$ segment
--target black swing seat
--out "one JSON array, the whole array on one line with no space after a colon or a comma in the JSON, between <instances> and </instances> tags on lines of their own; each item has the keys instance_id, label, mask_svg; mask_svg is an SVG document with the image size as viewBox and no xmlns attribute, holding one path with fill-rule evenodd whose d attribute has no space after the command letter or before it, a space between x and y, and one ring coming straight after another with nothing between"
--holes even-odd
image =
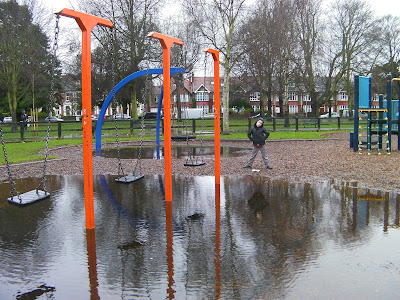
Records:
<instances>
[{"instance_id":1,"label":"black swing seat","mask_svg":"<svg viewBox=\"0 0 400 300\"><path fill-rule=\"evenodd\" d=\"M140 174L139 175L131 174L129 175L118 178L115 179L116 182L123 183L130 183L141 179L145 176Z\"/></svg>"},{"instance_id":2,"label":"black swing seat","mask_svg":"<svg viewBox=\"0 0 400 300\"><path fill-rule=\"evenodd\" d=\"M194 135L173 135L172 137L171 135L171 140L178 141L182 141L196 139L196 136Z\"/></svg>"},{"instance_id":3,"label":"black swing seat","mask_svg":"<svg viewBox=\"0 0 400 300\"><path fill-rule=\"evenodd\" d=\"M191 166L195 167L196 166L200 166L205 165L205 162L199 161L186 161L188 162L184 163L184 166Z\"/></svg>"},{"instance_id":4,"label":"black swing seat","mask_svg":"<svg viewBox=\"0 0 400 300\"><path fill-rule=\"evenodd\" d=\"M50 193L40 190L32 190L17 196L11 197L7 199L10 204L13 204L21 206L27 205L47 198L50 197Z\"/></svg>"}]
</instances>

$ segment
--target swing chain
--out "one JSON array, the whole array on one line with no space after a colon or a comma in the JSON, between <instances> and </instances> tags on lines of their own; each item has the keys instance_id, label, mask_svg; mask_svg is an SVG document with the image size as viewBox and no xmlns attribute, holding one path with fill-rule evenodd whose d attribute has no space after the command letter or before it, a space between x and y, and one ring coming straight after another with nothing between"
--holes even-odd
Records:
<instances>
[{"instance_id":1,"label":"swing chain","mask_svg":"<svg viewBox=\"0 0 400 300\"><path fill-rule=\"evenodd\" d=\"M203 103L202 120L201 138L200 147L200 154L201 160L203 163L203 144L204 126L204 101ZM206 93L206 84L207 66L207 56L205 53L204 60L204 87ZM204 93L203 100L205 100L205 94Z\"/></svg>"},{"instance_id":2,"label":"swing chain","mask_svg":"<svg viewBox=\"0 0 400 300\"><path fill-rule=\"evenodd\" d=\"M60 16L61 15L57 14L56 19L55 33L53 47L52 51L51 76L50 93L49 97L48 112L48 120L46 136L46 143L44 153L44 159L43 174L41 180L39 184L36 188L36 193L38 193L39 187L42 186L45 193L47 194L46 183L46 173L48 157L49 142L50 136L50 126L51 128L50 117L52 116L53 100L54 93L55 87L55 76L56 60L58 47L59 25Z\"/></svg>"},{"instance_id":3,"label":"swing chain","mask_svg":"<svg viewBox=\"0 0 400 300\"><path fill-rule=\"evenodd\" d=\"M187 125L186 114L185 117L185 126L186 138L187 154L187 161L192 159L192 157L190 153L189 145L189 141L188 130Z\"/></svg>"},{"instance_id":4,"label":"swing chain","mask_svg":"<svg viewBox=\"0 0 400 300\"><path fill-rule=\"evenodd\" d=\"M115 59L116 53L116 32L114 28L113 30L112 43L113 49L112 49L114 53L111 55L112 65L112 84L113 88L112 93L113 93L112 110L114 120L116 136L117 149L118 167L118 176L120 177L122 173L123 178L125 176L122 164L121 157L119 142L118 124L117 123L116 100L115 96L116 94L115 90L116 74L116 69L115 71L116 65Z\"/></svg>"},{"instance_id":5,"label":"swing chain","mask_svg":"<svg viewBox=\"0 0 400 300\"><path fill-rule=\"evenodd\" d=\"M200 147L200 154L201 160L203 163L203 143L204 127L204 109L203 107L202 120L202 128L201 132Z\"/></svg>"},{"instance_id":6,"label":"swing chain","mask_svg":"<svg viewBox=\"0 0 400 300\"><path fill-rule=\"evenodd\" d=\"M4 156L6 164L7 172L8 172L9 180L11 187L10 195L11 197L11 201L13 201L13 197L16 196L17 196L21 203L22 201L21 196L20 196L15 187L15 184L12 174L6 151L5 143L3 133L2 126L0 122L0 133L1 141L3 149Z\"/></svg>"},{"instance_id":7,"label":"swing chain","mask_svg":"<svg viewBox=\"0 0 400 300\"><path fill-rule=\"evenodd\" d=\"M143 142L144 130L145 126L144 115L142 117L141 123L141 127L140 142L138 154L138 159L136 165L134 169L133 174L136 175L136 171L138 167L140 176L142 174L141 165L141 155ZM144 103L146 103L147 97L147 93L148 93L147 89L148 89L147 85L148 79L148 74L149 70L147 67L146 73L144 89Z\"/></svg>"}]
</instances>

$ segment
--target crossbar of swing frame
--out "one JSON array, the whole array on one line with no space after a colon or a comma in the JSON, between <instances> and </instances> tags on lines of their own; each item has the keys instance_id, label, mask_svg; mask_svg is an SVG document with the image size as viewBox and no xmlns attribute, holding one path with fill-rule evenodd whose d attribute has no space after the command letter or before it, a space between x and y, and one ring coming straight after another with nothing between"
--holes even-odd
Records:
<instances>
[{"instance_id":1,"label":"crossbar of swing frame","mask_svg":"<svg viewBox=\"0 0 400 300\"><path fill-rule=\"evenodd\" d=\"M135 72L122 79L108 95L102 106L98 119L96 126L95 142L96 146L96 156L101 156L101 133L105 115L108 107L113 99L115 94L125 85L129 82L139 77L148 75L159 74L163 74L163 68L155 68L153 69L147 69ZM175 75L179 73L185 73L185 68L178 67L176 68L170 68L171 76ZM158 110L158 115L160 114L160 110Z\"/></svg>"}]
</instances>

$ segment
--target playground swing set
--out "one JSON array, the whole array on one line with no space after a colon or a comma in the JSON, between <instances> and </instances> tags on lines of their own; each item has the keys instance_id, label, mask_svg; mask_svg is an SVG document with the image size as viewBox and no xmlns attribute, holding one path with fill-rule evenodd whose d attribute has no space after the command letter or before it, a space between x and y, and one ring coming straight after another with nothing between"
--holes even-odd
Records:
<instances>
[{"instance_id":1,"label":"playground swing set","mask_svg":"<svg viewBox=\"0 0 400 300\"><path fill-rule=\"evenodd\" d=\"M46 134L46 140L44 154L44 161L42 175L39 185L35 189L21 194L17 191L15 182L8 159L1 123L0 124L0 137L7 170L8 177L11 188L10 193L10 197L6 199L10 204L14 204L24 206L50 197L50 193L47 191L46 184L46 173L48 153L49 146L50 132L50 118L52 114L52 106L55 82L55 71L56 57L58 46L59 22L59 16L57 15L56 21L54 43L52 49L53 54L51 64L51 75L50 90L48 108L48 118ZM43 190L39 189L42 187Z\"/></svg>"},{"instance_id":2,"label":"playground swing set","mask_svg":"<svg viewBox=\"0 0 400 300\"><path fill-rule=\"evenodd\" d=\"M86 229L94 229L93 180L92 153L91 93L91 32L96 25L113 28L111 21L88 14L66 8L56 14L56 32L53 49L55 59L56 56L59 23L60 15L75 19L82 32L82 121L84 188ZM128 76L116 85L106 99L101 110L96 127L96 155L101 157L101 130L106 109L120 88L128 82L140 76L155 74L163 74L164 81L157 116L157 148L160 144L159 137L161 106L163 101L164 119L164 150L165 200L170 204L172 200L172 178L171 145L170 77L178 73L185 73L184 68L170 68L170 49L175 44L182 46L183 42L175 38L155 32L150 32L147 37L158 39L163 49L163 69L149 69L137 72ZM46 172L50 126L50 120L48 124L43 172L42 179L39 186L34 190L21 194L17 192L8 159L2 129L0 124L0 136L4 154L11 187L11 197L7 199L10 203L22 206L50 197L50 193L46 189ZM220 185L220 108L219 51L208 48L204 52L212 55L214 63L215 100L214 111L215 179L216 187ZM122 167L121 160L119 155L119 171L123 176L115 180L123 183L135 181L142 178L140 160L140 152L142 147L144 127L144 118L142 118L139 155L136 167L132 175L125 175ZM55 60L53 58L49 108L49 117L51 113L52 96L54 89L54 68ZM118 126L115 122L117 141L117 147L119 147ZM38 189L43 185L43 190Z\"/></svg>"},{"instance_id":3,"label":"playground swing set","mask_svg":"<svg viewBox=\"0 0 400 300\"><path fill-rule=\"evenodd\" d=\"M184 162L184 166L191 166L193 167L205 165L205 162L203 156L203 146L204 126L204 104L203 106L203 110L201 114L202 127L201 131L200 152L200 157L195 155L195 149L193 149L193 153L194 154L190 153L189 140L188 135L186 139L187 149L187 158L185 164ZM204 70L203 87L206 88L206 84L207 64L207 58L205 55L204 60ZM214 150L217 151L217 149ZM218 151L220 151L219 148Z\"/></svg>"}]
</instances>

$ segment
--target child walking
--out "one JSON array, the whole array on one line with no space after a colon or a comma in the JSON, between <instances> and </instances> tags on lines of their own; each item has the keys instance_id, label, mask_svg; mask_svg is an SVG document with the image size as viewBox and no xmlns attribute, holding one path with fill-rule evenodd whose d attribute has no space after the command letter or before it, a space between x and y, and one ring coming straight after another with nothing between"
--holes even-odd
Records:
<instances>
[{"instance_id":1,"label":"child walking","mask_svg":"<svg viewBox=\"0 0 400 300\"><path fill-rule=\"evenodd\" d=\"M263 118L259 118L255 123L253 127L249 130L248 134L248 138L253 142L253 148L251 156L248 162L243 168L251 168L254 161L259 150L261 153L264 164L267 169L272 169L272 167L270 166L265 143L266 139L270 136L270 132L266 130L263 126L264 122Z\"/></svg>"}]
</instances>

